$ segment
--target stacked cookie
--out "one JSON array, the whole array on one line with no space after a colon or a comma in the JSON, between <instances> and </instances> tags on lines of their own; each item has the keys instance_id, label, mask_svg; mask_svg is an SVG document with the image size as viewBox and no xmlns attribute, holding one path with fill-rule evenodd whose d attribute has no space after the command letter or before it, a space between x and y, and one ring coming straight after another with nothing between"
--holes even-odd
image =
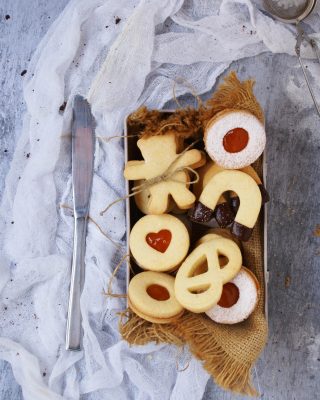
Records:
<instances>
[{"instance_id":1,"label":"stacked cookie","mask_svg":"<svg viewBox=\"0 0 320 400\"><path fill-rule=\"evenodd\" d=\"M204 151L188 147L171 132L161 135L144 137L138 140L137 145L141 152L143 160L134 160L127 163L124 173L126 179L135 181L135 202L140 211L146 215L137 221L130 232L130 251L135 263L144 271L136 274L130 281L128 291L128 303L133 312L150 322L159 323L168 323L177 319L187 310L197 313L206 313L213 321L231 324L241 322L253 312L259 298L259 284L252 272L242 265L241 241L249 240L263 203L268 200L268 195L259 177L250 164L260 156L265 146L265 133L263 125L256 117L246 112L231 110L226 110L216 115L208 124L204 136ZM190 252L190 229L195 232L197 224L213 223L220 226L200 237ZM189 210L187 219L172 215L184 213Z\"/></svg>"}]
</instances>

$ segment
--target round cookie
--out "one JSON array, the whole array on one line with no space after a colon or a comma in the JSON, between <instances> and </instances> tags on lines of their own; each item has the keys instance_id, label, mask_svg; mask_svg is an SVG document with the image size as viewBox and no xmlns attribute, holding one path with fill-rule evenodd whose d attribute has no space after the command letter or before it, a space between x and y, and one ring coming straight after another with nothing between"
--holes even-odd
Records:
<instances>
[{"instance_id":1,"label":"round cookie","mask_svg":"<svg viewBox=\"0 0 320 400\"><path fill-rule=\"evenodd\" d=\"M196 246L216 238L217 237L223 237L234 241L241 250L242 246L240 240L231 234L229 230L224 228L220 228L216 227L218 228L213 228L208 230L205 235L200 238L196 243Z\"/></svg>"},{"instance_id":2,"label":"round cookie","mask_svg":"<svg viewBox=\"0 0 320 400\"><path fill-rule=\"evenodd\" d=\"M225 170L213 176L203 190L190 215L190 219L196 222L207 222L211 220L214 214L214 210L221 194L229 190L236 192L240 199L240 205L231 228L231 233L243 241L247 241L250 237L254 226L259 215L262 200L260 191L254 179L245 173L237 170Z\"/></svg>"},{"instance_id":3,"label":"round cookie","mask_svg":"<svg viewBox=\"0 0 320 400\"><path fill-rule=\"evenodd\" d=\"M160 215L147 215L141 218L133 227L130 234L129 242L131 253L137 264L143 269L160 272L167 271L171 271L177 268L185 258L188 252L190 241L188 230L182 222L177 218L168 214Z\"/></svg>"},{"instance_id":4,"label":"round cookie","mask_svg":"<svg viewBox=\"0 0 320 400\"><path fill-rule=\"evenodd\" d=\"M209 318L218 323L227 324L235 324L243 321L249 317L256 307L259 297L260 284L254 274L248 269L243 266L234 279L224 285L223 288L221 297L218 303L212 308L206 312Z\"/></svg>"},{"instance_id":5,"label":"round cookie","mask_svg":"<svg viewBox=\"0 0 320 400\"><path fill-rule=\"evenodd\" d=\"M204 141L206 150L211 159L215 161L220 166L227 169L239 169L249 165L256 161L262 153L265 147L266 141L266 135L264 126L257 117L247 111L239 110L227 109L214 116L208 123L204 133Z\"/></svg>"},{"instance_id":6,"label":"round cookie","mask_svg":"<svg viewBox=\"0 0 320 400\"><path fill-rule=\"evenodd\" d=\"M135 275L130 281L128 289L128 304L132 311L142 318L150 322L159 323L169 323L183 315L184 309L176 299L174 291L174 283L175 279L170 275L163 273L148 271Z\"/></svg>"},{"instance_id":7,"label":"round cookie","mask_svg":"<svg viewBox=\"0 0 320 400\"><path fill-rule=\"evenodd\" d=\"M221 296L223 284L231 280L240 270L242 263L242 257L240 249L233 241L220 237L218 237L196 247L183 263L177 272L174 289L176 297L182 306L191 311L197 313L205 312L218 302ZM228 260L227 264L222 268L220 267L219 256L224 255ZM196 275L198 269L206 260L207 266L206 271Z\"/></svg>"}]
</instances>

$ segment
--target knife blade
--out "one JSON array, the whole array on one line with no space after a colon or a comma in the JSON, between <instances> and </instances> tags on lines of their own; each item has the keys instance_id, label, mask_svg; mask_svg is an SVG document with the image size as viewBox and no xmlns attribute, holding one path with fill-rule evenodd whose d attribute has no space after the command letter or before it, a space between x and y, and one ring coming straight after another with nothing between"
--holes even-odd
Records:
<instances>
[{"instance_id":1,"label":"knife blade","mask_svg":"<svg viewBox=\"0 0 320 400\"><path fill-rule=\"evenodd\" d=\"M74 238L69 302L66 337L66 350L80 350L82 338L80 298L84 282L85 270L85 255L87 222L93 177L95 133L94 132L94 119L92 115L89 103L81 96L77 95L74 99L73 110L72 135L72 176L73 192L74 214Z\"/></svg>"}]
</instances>

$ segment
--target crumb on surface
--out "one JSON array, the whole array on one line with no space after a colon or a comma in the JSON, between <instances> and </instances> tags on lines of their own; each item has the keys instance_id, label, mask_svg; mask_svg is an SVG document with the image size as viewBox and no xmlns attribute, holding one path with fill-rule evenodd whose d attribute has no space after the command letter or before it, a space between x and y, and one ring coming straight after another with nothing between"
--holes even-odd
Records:
<instances>
[{"instance_id":1,"label":"crumb on surface","mask_svg":"<svg viewBox=\"0 0 320 400\"><path fill-rule=\"evenodd\" d=\"M115 19L115 24L119 24L121 22L121 18L119 18L118 15Z\"/></svg>"},{"instance_id":2,"label":"crumb on surface","mask_svg":"<svg viewBox=\"0 0 320 400\"><path fill-rule=\"evenodd\" d=\"M291 284L291 276L289 275L288 274L285 278L285 287L288 288Z\"/></svg>"},{"instance_id":3,"label":"crumb on surface","mask_svg":"<svg viewBox=\"0 0 320 400\"><path fill-rule=\"evenodd\" d=\"M23 76L27 73L27 71L25 68L21 73L20 75Z\"/></svg>"},{"instance_id":4,"label":"crumb on surface","mask_svg":"<svg viewBox=\"0 0 320 400\"><path fill-rule=\"evenodd\" d=\"M65 100L63 103L59 108L59 112L62 113L64 112L66 107L67 103Z\"/></svg>"}]
</instances>

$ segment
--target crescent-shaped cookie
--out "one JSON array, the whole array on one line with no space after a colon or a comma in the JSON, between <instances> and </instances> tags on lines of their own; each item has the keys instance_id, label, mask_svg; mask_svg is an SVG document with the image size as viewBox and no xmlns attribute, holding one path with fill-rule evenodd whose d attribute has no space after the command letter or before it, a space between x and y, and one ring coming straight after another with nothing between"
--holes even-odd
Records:
<instances>
[{"instance_id":1,"label":"crescent-shaped cookie","mask_svg":"<svg viewBox=\"0 0 320 400\"><path fill-rule=\"evenodd\" d=\"M235 170L225 170L212 177L204 189L190 216L193 221L200 222L208 222L213 216L216 205L222 193L230 190L236 192L240 200L240 205L231 228L232 233L242 241L249 240L254 226L257 220L260 211L262 200L261 193L257 184L252 177L243 172Z\"/></svg>"}]
</instances>

